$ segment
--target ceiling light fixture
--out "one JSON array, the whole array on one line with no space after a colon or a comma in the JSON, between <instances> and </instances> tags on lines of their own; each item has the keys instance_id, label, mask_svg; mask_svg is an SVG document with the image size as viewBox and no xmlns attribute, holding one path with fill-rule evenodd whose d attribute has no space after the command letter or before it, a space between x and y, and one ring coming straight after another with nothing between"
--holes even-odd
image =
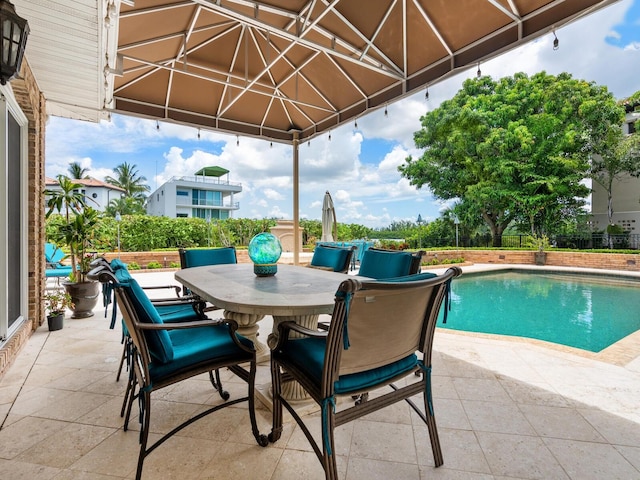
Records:
<instances>
[{"instance_id":1,"label":"ceiling light fixture","mask_svg":"<svg viewBox=\"0 0 640 480\"><path fill-rule=\"evenodd\" d=\"M559 40L556 35L555 30L552 32L554 36L553 45L553 50L555 51L559 49Z\"/></svg>"},{"instance_id":2,"label":"ceiling light fixture","mask_svg":"<svg viewBox=\"0 0 640 480\"><path fill-rule=\"evenodd\" d=\"M477 66L478 67L477 70L476 74L477 78L479 78L483 75L482 74L480 67L480 63L478 63Z\"/></svg>"}]
</instances>

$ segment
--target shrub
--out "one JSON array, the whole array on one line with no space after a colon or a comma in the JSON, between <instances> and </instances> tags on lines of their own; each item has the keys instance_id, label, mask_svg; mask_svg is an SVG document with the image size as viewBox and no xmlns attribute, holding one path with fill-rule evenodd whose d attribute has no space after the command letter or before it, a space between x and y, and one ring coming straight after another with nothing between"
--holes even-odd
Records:
<instances>
[{"instance_id":1,"label":"shrub","mask_svg":"<svg viewBox=\"0 0 640 480\"><path fill-rule=\"evenodd\" d=\"M169 265L170 268L180 268L181 266L179 262L171 262Z\"/></svg>"},{"instance_id":2,"label":"shrub","mask_svg":"<svg viewBox=\"0 0 640 480\"><path fill-rule=\"evenodd\" d=\"M158 269L163 268L162 264L156 261L153 261L148 263L146 268L149 269Z\"/></svg>"},{"instance_id":3,"label":"shrub","mask_svg":"<svg viewBox=\"0 0 640 480\"><path fill-rule=\"evenodd\" d=\"M130 270L140 270L141 268L139 264L137 262L133 261L127 264L127 268Z\"/></svg>"}]
</instances>

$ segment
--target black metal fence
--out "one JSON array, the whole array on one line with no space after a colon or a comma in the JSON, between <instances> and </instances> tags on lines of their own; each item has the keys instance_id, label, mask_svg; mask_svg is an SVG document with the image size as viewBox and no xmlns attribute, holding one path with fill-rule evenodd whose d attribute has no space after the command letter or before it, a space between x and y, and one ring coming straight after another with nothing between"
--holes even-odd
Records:
<instances>
[{"instance_id":1,"label":"black metal fence","mask_svg":"<svg viewBox=\"0 0 640 480\"><path fill-rule=\"evenodd\" d=\"M640 249L640 234L591 234L589 235L560 235L550 236L550 243L553 247L562 248L582 249L586 250L595 249ZM457 245L454 239L447 238L438 240L436 245L427 245L428 242L422 241L424 246L443 247L459 246L460 247L483 247L487 248L493 246L491 235L478 235L471 237L459 237ZM502 235L502 247L511 248L526 248L527 246L529 235Z\"/></svg>"}]
</instances>

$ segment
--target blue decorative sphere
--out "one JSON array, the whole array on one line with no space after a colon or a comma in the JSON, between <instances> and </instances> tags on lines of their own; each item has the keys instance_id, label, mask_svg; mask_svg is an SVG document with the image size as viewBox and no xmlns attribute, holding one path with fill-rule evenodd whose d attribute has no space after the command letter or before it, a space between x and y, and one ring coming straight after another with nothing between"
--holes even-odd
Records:
<instances>
[{"instance_id":1,"label":"blue decorative sphere","mask_svg":"<svg viewBox=\"0 0 640 480\"><path fill-rule=\"evenodd\" d=\"M263 232L252 238L248 247L248 253L250 258L254 264L254 273L259 276L269 276L274 275L277 271L277 264L282 252L282 247L278 238L271 233Z\"/></svg>"}]
</instances>

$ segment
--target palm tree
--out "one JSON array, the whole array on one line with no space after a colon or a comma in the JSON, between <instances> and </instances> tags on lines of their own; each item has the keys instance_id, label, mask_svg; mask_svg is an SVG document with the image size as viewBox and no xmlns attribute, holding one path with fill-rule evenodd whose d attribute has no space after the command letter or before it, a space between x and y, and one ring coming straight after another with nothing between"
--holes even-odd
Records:
<instances>
[{"instance_id":1,"label":"palm tree","mask_svg":"<svg viewBox=\"0 0 640 480\"><path fill-rule=\"evenodd\" d=\"M84 179L89 178L87 173L89 170L88 168L84 168L77 162L73 162L69 164L68 170L70 174L70 178L75 179Z\"/></svg>"},{"instance_id":2,"label":"palm tree","mask_svg":"<svg viewBox=\"0 0 640 480\"><path fill-rule=\"evenodd\" d=\"M86 199L85 195L81 192L82 185L74 182L68 177L64 175L58 175L57 179L60 189L48 189L43 192L47 198L47 206L48 210L46 214L47 219L55 210L61 213L64 211L66 222L68 225L70 213L78 213L87 207Z\"/></svg>"},{"instance_id":3,"label":"palm tree","mask_svg":"<svg viewBox=\"0 0 640 480\"><path fill-rule=\"evenodd\" d=\"M146 184L146 177L139 175L137 169L137 165L124 162L113 169L118 178L108 176L104 179L108 183L121 188L125 191L125 196L134 198L143 201L146 197L145 193L150 191L150 187Z\"/></svg>"}]
</instances>

